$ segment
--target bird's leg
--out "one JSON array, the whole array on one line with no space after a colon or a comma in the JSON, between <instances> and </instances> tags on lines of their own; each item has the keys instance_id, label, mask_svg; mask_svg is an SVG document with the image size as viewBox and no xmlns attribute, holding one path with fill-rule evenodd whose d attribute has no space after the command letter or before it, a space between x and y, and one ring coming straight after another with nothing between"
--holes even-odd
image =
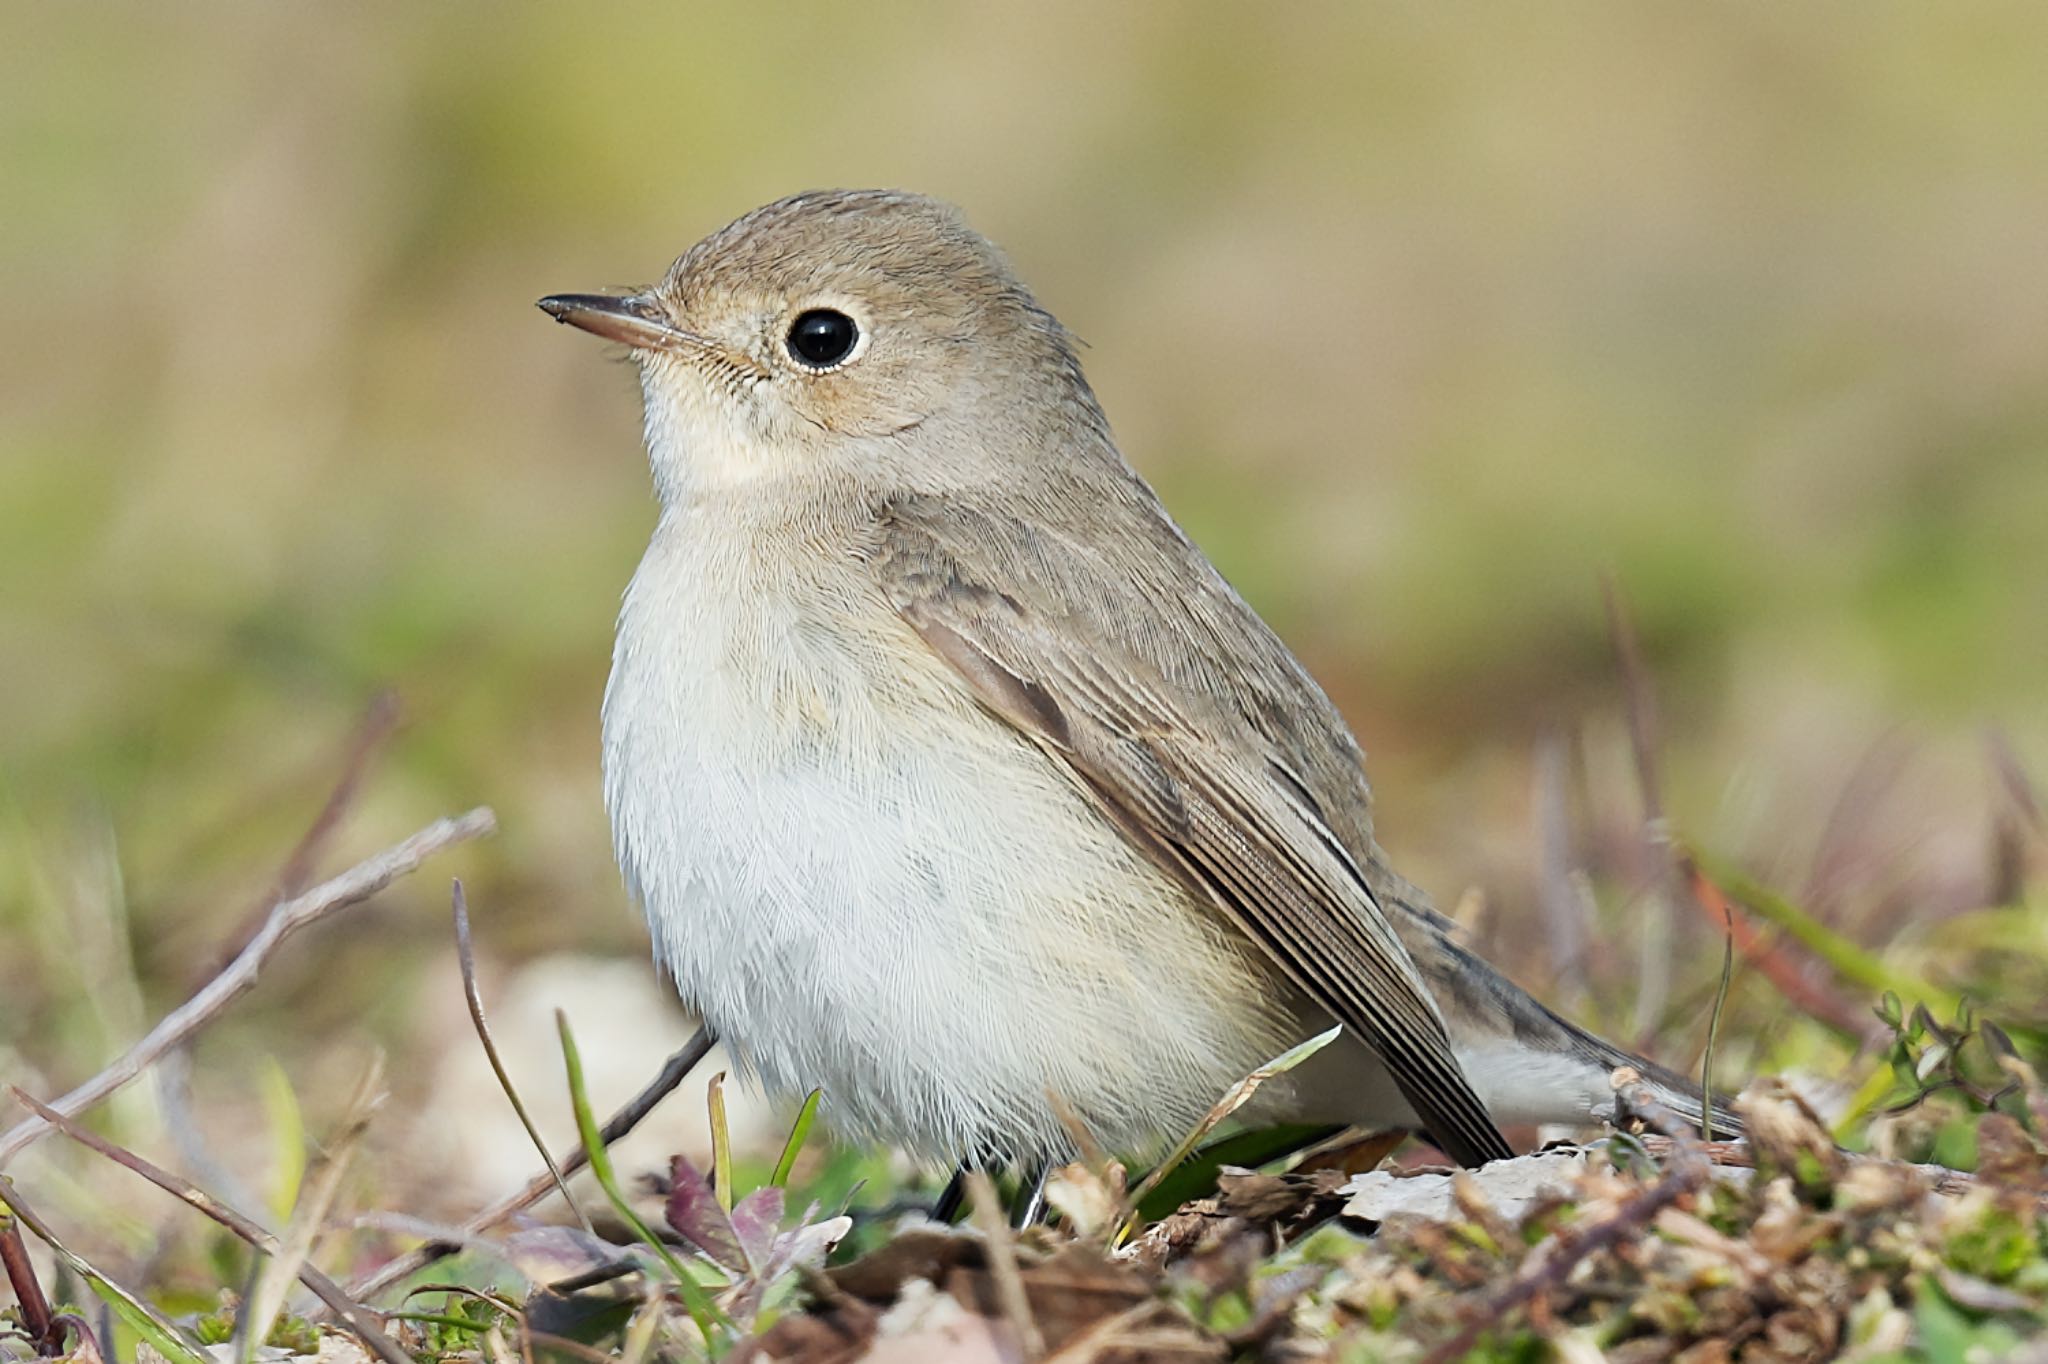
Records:
<instances>
[{"instance_id":1,"label":"bird's leg","mask_svg":"<svg viewBox=\"0 0 2048 1364\"><path fill-rule=\"evenodd\" d=\"M1052 1168L1051 1160L1041 1158L1027 1165L1015 1166L1020 1180L1018 1192L1012 1206L1012 1224L1019 1229L1028 1228L1042 1219L1046 1208L1045 1187ZM986 1168L985 1163L973 1156L962 1160L934 1204L930 1214L933 1220L942 1223L951 1223L959 1214L966 1202L968 1178L974 1170Z\"/></svg>"},{"instance_id":2,"label":"bird's leg","mask_svg":"<svg viewBox=\"0 0 2048 1364\"><path fill-rule=\"evenodd\" d=\"M1036 1224L1043 1218L1046 1208L1045 1187L1052 1168L1052 1160L1040 1157L1030 1165L1018 1167L1020 1182L1018 1194L1012 1209L1012 1225L1020 1231Z\"/></svg>"},{"instance_id":3,"label":"bird's leg","mask_svg":"<svg viewBox=\"0 0 2048 1364\"><path fill-rule=\"evenodd\" d=\"M971 1170L978 1167L971 1157L961 1161L954 1173L934 1204L930 1215L934 1221L949 1225L958 1216L965 1202L967 1180Z\"/></svg>"}]
</instances>

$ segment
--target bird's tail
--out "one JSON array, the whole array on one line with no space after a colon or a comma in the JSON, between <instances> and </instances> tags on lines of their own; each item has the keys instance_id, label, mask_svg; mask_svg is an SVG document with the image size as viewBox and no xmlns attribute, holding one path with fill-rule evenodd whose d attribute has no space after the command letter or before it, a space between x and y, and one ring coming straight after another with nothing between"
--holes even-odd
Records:
<instances>
[{"instance_id":1,"label":"bird's tail","mask_svg":"<svg viewBox=\"0 0 2048 1364\"><path fill-rule=\"evenodd\" d=\"M1394 872L1377 845L1372 846L1368 866L1374 892L1438 997L1456 1041L1461 1029L1480 1046L1508 1038L1525 1056L1567 1059L1578 1073L1578 1083L1559 1086L1557 1116L1538 1120L1563 1122L1614 1116L1626 1104L1604 1100L1611 1073L1625 1067L1637 1072L1652 1101L1684 1123L1717 1139L1740 1138L1744 1126L1725 1096L1715 1094L1710 1104L1699 1085L1680 1073L1628 1051L1558 1015L1460 942L1456 924L1433 907L1426 893Z\"/></svg>"},{"instance_id":2,"label":"bird's tail","mask_svg":"<svg viewBox=\"0 0 2048 1364\"><path fill-rule=\"evenodd\" d=\"M1652 1100L1697 1132L1709 1133L1713 1140L1732 1140L1743 1136L1743 1125L1727 1095L1715 1094L1710 1105L1701 1086L1690 1078L1657 1063L1635 1055L1553 1014L1558 1025L1571 1033L1585 1049L1600 1059L1610 1071L1626 1067L1637 1071Z\"/></svg>"},{"instance_id":3,"label":"bird's tail","mask_svg":"<svg viewBox=\"0 0 2048 1364\"><path fill-rule=\"evenodd\" d=\"M1742 1123L1725 1096L1715 1095L1710 1105L1698 1084L1682 1074L1626 1050L1561 1017L1457 941L1455 925L1431 906L1425 893L1396 875L1377 852L1371 863L1380 900L1393 914L1407 946L1442 997L1448 1017L1466 1020L1481 1033L1512 1038L1531 1053L1567 1057L1584 1066L1587 1086L1597 1093L1613 1071L1626 1067L1638 1073L1652 1100L1682 1122L1722 1140L1742 1136Z\"/></svg>"}]
</instances>

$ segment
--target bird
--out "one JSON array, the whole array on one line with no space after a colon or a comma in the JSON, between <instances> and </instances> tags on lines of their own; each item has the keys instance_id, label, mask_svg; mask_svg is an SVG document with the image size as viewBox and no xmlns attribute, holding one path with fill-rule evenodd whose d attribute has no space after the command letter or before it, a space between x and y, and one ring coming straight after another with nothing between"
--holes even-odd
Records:
<instances>
[{"instance_id":1,"label":"bird","mask_svg":"<svg viewBox=\"0 0 2048 1364\"><path fill-rule=\"evenodd\" d=\"M618 862L665 973L750 1081L785 1099L819 1090L834 1131L938 1161L1048 1162L1072 1154L1078 1127L1106 1150L1146 1152L1187 1131L1248 1071L1334 1026L1337 1039L1258 1091L1249 1118L1413 1130L1468 1167L1511 1155L1503 1125L1596 1124L1615 1115L1614 1070L1629 1065L1673 1113L1700 1120L1697 1086L1564 1020L1473 952L1375 842L1363 751L1323 689L1173 519L1118 449L1071 335L956 207L903 190L801 192L751 211L696 243L651 288L540 299L553 318L625 347L637 367L658 518L621 604L602 714L603 787Z\"/></svg>"}]
</instances>

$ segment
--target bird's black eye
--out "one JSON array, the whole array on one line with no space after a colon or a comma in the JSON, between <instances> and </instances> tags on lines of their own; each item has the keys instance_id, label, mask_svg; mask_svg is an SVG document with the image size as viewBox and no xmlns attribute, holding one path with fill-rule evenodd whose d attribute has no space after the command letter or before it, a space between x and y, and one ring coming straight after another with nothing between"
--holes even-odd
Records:
<instances>
[{"instance_id":1,"label":"bird's black eye","mask_svg":"<svg viewBox=\"0 0 2048 1364\"><path fill-rule=\"evenodd\" d=\"M829 309L811 309L800 314L791 326L787 338L788 350L798 361L811 368L826 369L845 361L859 341L859 330L853 319L838 311Z\"/></svg>"}]
</instances>

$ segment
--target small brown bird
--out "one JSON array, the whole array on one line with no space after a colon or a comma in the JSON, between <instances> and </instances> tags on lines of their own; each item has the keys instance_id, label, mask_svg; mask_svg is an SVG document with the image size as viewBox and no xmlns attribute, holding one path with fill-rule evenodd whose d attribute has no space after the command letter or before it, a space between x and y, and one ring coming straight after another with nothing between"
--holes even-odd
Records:
<instances>
[{"instance_id":1,"label":"small brown bird","mask_svg":"<svg viewBox=\"0 0 2048 1364\"><path fill-rule=\"evenodd\" d=\"M803 193L756 210L697 244L645 293L542 299L555 318L630 347L639 367L660 521L624 599L604 713L605 786L619 860L669 974L745 1071L782 1096L821 1087L838 1128L940 1158L1044 1159L1069 1147L1053 1094L1111 1148L1144 1149L1187 1130L1240 1075L1338 1022L1340 1040L1260 1093L1267 1117L1418 1129L1466 1165L1510 1154L1497 1123L1589 1123L1611 1112L1610 1070L1638 1066L1672 1109L1698 1117L1694 1088L1563 1021L1468 951L1375 844L1361 750L1322 690L1176 525L1118 452L1068 333L952 208L905 192Z\"/></svg>"}]
</instances>

